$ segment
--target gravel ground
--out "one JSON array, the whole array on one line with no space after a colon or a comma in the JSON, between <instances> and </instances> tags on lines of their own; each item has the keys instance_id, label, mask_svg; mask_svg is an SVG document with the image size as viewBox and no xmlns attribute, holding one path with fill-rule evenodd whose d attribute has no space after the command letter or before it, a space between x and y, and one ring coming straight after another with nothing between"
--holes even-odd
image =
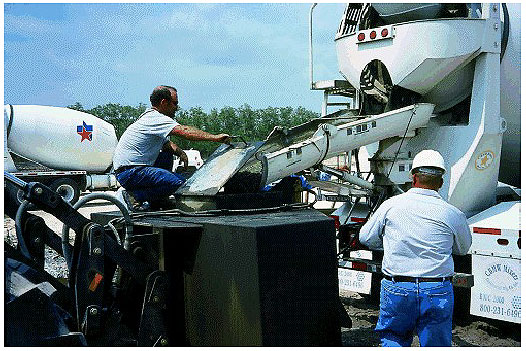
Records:
<instances>
[{"instance_id":1,"label":"gravel ground","mask_svg":"<svg viewBox=\"0 0 526 351\"><path fill-rule=\"evenodd\" d=\"M472 346L513 347L521 347L520 339L521 331L519 325L470 316L454 322L453 335L453 346L468 347ZM352 328L342 328L342 346L379 346L380 342L374 330L378 315L378 301L357 294L341 291L340 296L344 306L352 321ZM48 249L46 270L57 277L67 277L67 270L63 258L52 250ZM80 212L88 218L90 213L94 212L115 211L116 207L104 201L94 201L81 208ZM4 239L6 243L13 245L16 241L15 225L12 219L4 217ZM47 225L57 233L62 231L62 223L52 216L41 211L36 211L31 212L44 218ZM412 346L418 346L418 337L414 336Z\"/></svg>"}]
</instances>

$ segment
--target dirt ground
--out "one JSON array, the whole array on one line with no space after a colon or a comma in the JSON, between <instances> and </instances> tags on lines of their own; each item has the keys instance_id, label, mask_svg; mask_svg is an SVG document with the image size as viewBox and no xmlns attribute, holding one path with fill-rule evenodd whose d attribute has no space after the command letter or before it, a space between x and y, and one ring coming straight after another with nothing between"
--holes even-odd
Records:
<instances>
[{"instance_id":1,"label":"dirt ground","mask_svg":"<svg viewBox=\"0 0 526 351\"><path fill-rule=\"evenodd\" d=\"M461 318L455 318L453 330L453 346L462 347L478 346L501 347L521 347L521 334L520 325L496 321L472 316ZM369 297L365 297L355 293L350 293L341 291L340 296L345 309L352 321L352 328L342 328L342 346L380 346L380 342L374 330L378 316L378 301ZM98 201L88 204L79 211L88 217L91 212L111 211L116 210L116 207L105 202ZM4 240L8 242L16 241L14 222L11 218L4 217ZM47 225L57 233L61 232L62 227L60 222L51 215L36 210L35 214L43 217ZM51 253L52 261L48 266L52 271L61 272L64 263ZM418 346L418 337L415 335L412 346Z\"/></svg>"}]
</instances>

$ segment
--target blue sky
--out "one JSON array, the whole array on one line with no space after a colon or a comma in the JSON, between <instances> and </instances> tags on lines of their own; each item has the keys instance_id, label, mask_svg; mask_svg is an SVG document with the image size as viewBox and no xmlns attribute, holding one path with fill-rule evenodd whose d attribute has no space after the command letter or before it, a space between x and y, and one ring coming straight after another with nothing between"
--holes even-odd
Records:
<instances>
[{"instance_id":1,"label":"blue sky","mask_svg":"<svg viewBox=\"0 0 526 351\"><path fill-rule=\"evenodd\" d=\"M319 113L323 93L309 90L308 49L308 15L311 4L279 4L275 3L259 4L206 3L194 4L173 3L167 4L4 4L4 103L66 106L79 102L89 108L99 104L116 103L131 105L148 102L148 97L153 87L161 83L178 87L180 104L183 109L200 106L207 111L225 106L238 107L246 103L256 108L287 106L302 106ZM334 38L345 4L320 4L315 8L314 25L315 80L326 79L340 79L335 51Z\"/></svg>"}]
</instances>

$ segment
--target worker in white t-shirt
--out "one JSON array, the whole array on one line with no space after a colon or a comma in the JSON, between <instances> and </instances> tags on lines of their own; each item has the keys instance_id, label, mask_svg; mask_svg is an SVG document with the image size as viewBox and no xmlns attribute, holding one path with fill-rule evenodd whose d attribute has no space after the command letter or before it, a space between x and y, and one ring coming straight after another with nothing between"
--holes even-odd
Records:
<instances>
[{"instance_id":1,"label":"worker in white t-shirt","mask_svg":"<svg viewBox=\"0 0 526 351\"><path fill-rule=\"evenodd\" d=\"M229 143L231 138L228 134L219 134L215 135L198 129L192 126L182 125L175 121L175 113L178 109L178 100L177 91L174 87L162 85L155 88L151 94L150 99L152 107L146 110L139 119L128 127L121 137L115 150L113 158L113 165L117 179L124 189L119 189L117 196L127 205L130 210L141 210L158 209L158 206L186 180L182 176L171 172L173 161L173 155L177 155L186 167L188 163L188 158L184 151L169 139L170 135L178 136L190 140Z\"/></svg>"}]
</instances>

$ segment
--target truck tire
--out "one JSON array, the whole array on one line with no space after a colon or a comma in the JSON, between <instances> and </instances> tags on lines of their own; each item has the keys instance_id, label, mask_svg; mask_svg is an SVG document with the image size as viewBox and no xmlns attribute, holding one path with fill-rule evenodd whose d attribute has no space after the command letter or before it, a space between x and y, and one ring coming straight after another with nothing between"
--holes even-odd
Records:
<instances>
[{"instance_id":1,"label":"truck tire","mask_svg":"<svg viewBox=\"0 0 526 351\"><path fill-rule=\"evenodd\" d=\"M50 183L49 188L55 191L62 196L63 199L72 205L76 203L80 196L80 187L77 182L70 178L59 178Z\"/></svg>"},{"instance_id":2,"label":"truck tire","mask_svg":"<svg viewBox=\"0 0 526 351\"><path fill-rule=\"evenodd\" d=\"M14 208L18 208L22 203L24 201L23 194L23 190L20 189L11 184L6 184L5 188L6 192L5 196L7 196L5 200L5 205L8 201L9 202L13 204ZM30 203L26 209L27 211L37 210L36 206Z\"/></svg>"},{"instance_id":3,"label":"truck tire","mask_svg":"<svg viewBox=\"0 0 526 351\"><path fill-rule=\"evenodd\" d=\"M20 189L16 190L16 201L18 205L19 207L25 199L24 200L23 194L24 196L24 191ZM26 208L26 210L31 211L38 210L38 209L34 204L30 203L29 203Z\"/></svg>"}]
</instances>

